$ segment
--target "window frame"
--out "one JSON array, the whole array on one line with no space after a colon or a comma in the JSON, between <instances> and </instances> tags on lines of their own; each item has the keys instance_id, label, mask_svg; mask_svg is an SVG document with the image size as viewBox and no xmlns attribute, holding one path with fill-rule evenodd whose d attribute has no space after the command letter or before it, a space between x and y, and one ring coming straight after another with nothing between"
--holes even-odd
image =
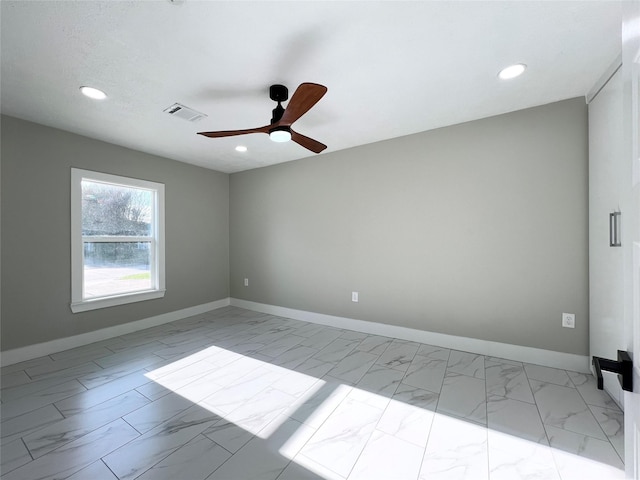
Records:
<instances>
[{"instance_id":1,"label":"window frame","mask_svg":"<svg viewBox=\"0 0 640 480\"><path fill-rule=\"evenodd\" d=\"M133 178L75 168L71 168L71 298L70 309L75 313L154 299L164 297L166 291L165 284L165 221L164 184ZM82 232L82 180L151 191L154 205L152 228L152 232L149 237L139 236L105 236L83 237ZM152 281L152 289L93 298L84 298L84 243L92 243L109 242L118 243L147 242L151 242L150 272Z\"/></svg>"}]
</instances>

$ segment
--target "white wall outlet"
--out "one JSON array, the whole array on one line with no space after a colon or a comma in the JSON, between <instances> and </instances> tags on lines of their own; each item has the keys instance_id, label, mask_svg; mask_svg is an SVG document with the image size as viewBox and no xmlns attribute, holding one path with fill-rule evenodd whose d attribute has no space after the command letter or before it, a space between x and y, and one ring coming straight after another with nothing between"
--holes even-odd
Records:
<instances>
[{"instance_id":1,"label":"white wall outlet","mask_svg":"<svg viewBox=\"0 0 640 480\"><path fill-rule=\"evenodd\" d=\"M352 302L359 302L359 292L352 292Z\"/></svg>"},{"instance_id":2,"label":"white wall outlet","mask_svg":"<svg viewBox=\"0 0 640 480\"><path fill-rule=\"evenodd\" d=\"M575 328L575 314L569 313L563 313L562 316L562 327L569 328Z\"/></svg>"},{"instance_id":3,"label":"white wall outlet","mask_svg":"<svg viewBox=\"0 0 640 480\"><path fill-rule=\"evenodd\" d=\"M247 287L249 286L249 280L248 278L244 278L244 286Z\"/></svg>"}]
</instances>

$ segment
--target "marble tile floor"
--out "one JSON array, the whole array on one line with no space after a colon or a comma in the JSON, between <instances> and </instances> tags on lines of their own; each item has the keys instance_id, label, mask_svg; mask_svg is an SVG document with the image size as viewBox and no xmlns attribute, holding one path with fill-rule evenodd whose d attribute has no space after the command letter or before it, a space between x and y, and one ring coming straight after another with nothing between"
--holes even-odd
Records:
<instances>
[{"instance_id":1,"label":"marble tile floor","mask_svg":"<svg viewBox=\"0 0 640 480\"><path fill-rule=\"evenodd\" d=\"M1 383L0 470L3 480L70 479L77 480L330 480L534 479L575 480L623 478L623 414L607 394L596 389L593 376L308 323L226 306L194 317L2 368Z\"/></svg>"}]
</instances>

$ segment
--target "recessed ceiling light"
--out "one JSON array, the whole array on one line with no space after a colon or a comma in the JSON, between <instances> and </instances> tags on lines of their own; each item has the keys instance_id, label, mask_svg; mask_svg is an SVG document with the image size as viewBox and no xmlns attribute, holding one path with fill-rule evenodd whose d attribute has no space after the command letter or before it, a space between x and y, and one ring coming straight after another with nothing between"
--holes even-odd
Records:
<instances>
[{"instance_id":1,"label":"recessed ceiling light","mask_svg":"<svg viewBox=\"0 0 640 480\"><path fill-rule=\"evenodd\" d=\"M498 75L500 79L504 79L503 80L515 78L523 73L527 67L525 64L515 64L501 70Z\"/></svg>"},{"instance_id":2,"label":"recessed ceiling light","mask_svg":"<svg viewBox=\"0 0 640 480\"><path fill-rule=\"evenodd\" d=\"M106 98L107 97L106 93L98 89L91 87L85 86L81 86L80 89L81 93L86 96L90 98L98 100L102 100Z\"/></svg>"},{"instance_id":3,"label":"recessed ceiling light","mask_svg":"<svg viewBox=\"0 0 640 480\"><path fill-rule=\"evenodd\" d=\"M245 146L239 145L235 147L235 150L239 152L245 152L247 151L247 147Z\"/></svg>"}]
</instances>

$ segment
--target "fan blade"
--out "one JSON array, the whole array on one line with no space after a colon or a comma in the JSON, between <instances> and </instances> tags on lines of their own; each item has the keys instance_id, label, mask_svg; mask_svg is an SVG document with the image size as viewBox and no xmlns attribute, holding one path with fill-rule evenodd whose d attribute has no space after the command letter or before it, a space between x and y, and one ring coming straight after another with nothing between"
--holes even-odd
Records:
<instances>
[{"instance_id":1,"label":"fan blade","mask_svg":"<svg viewBox=\"0 0 640 480\"><path fill-rule=\"evenodd\" d=\"M278 123L279 125L288 126L292 124L313 107L327 92L327 87L318 84L310 83L302 83L295 91L287 106L283 115Z\"/></svg>"},{"instance_id":2,"label":"fan blade","mask_svg":"<svg viewBox=\"0 0 640 480\"><path fill-rule=\"evenodd\" d=\"M327 146L315 140L300 134L290 129L291 133L291 139L303 147L315 153L319 153L328 147Z\"/></svg>"},{"instance_id":3,"label":"fan blade","mask_svg":"<svg viewBox=\"0 0 640 480\"><path fill-rule=\"evenodd\" d=\"M268 133L271 127L269 124L268 126L258 127L259 128L240 130L222 131L202 132L198 132L198 134L211 138L215 138L232 136L248 134L257 133Z\"/></svg>"}]
</instances>

